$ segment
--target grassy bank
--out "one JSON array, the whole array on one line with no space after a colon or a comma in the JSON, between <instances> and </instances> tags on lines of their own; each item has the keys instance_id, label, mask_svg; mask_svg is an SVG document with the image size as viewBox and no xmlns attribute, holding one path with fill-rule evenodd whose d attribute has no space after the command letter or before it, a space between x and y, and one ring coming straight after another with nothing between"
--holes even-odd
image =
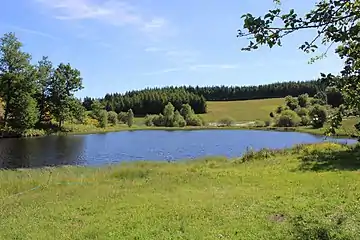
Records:
<instances>
[{"instance_id":1,"label":"grassy bank","mask_svg":"<svg viewBox=\"0 0 360 240\"><path fill-rule=\"evenodd\" d=\"M250 152L241 159L210 158L174 163L140 162L100 168L82 167L64 167L52 169L52 175L48 169L5 171L0 171L0 198L1 204L0 239L51 239L55 236L59 239L306 239L358 239L360 235L360 204L360 180L358 155L360 150L330 143L296 148L292 150L276 152L272 151ZM328 233L329 238L318 238Z\"/></svg>"}]
</instances>

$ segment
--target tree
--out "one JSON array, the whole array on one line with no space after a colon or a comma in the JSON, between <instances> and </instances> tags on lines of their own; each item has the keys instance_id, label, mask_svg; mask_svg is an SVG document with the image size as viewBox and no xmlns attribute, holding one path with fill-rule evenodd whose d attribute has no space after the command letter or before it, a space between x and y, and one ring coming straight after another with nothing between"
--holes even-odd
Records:
<instances>
[{"instance_id":1,"label":"tree","mask_svg":"<svg viewBox=\"0 0 360 240\"><path fill-rule=\"evenodd\" d=\"M42 121L49 120L49 118L46 114L50 111L49 106L50 108L49 97L49 86L52 79L53 69L52 64L53 63L47 59L49 58L44 56L38 63L37 67L36 78L36 91L35 98L36 98L39 109L39 117L38 121L40 122Z\"/></svg>"},{"instance_id":2,"label":"tree","mask_svg":"<svg viewBox=\"0 0 360 240\"><path fill-rule=\"evenodd\" d=\"M331 74L321 74L321 79L340 90L344 99L344 106L332 117L331 125L328 132L334 134L337 128L341 125L343 113L345 109L360 109L360 86L359 82L360 70L360 36L359 32L360 28L359 22L360 14L360 2L357 0L323 0L316 3L313 10L310 11L303 16L299 16L293 8L288 13L283 13L279 5L280 1L276 0L276 6L262 17L255 17L249 13L243 15L244 21L243 30L239 30L238 37L251 37L251 39L248 46L241 49L244 51L250 51L258 48L262 45L266 45L271 48L275 46L281 46L283 38L299 31L304 30L315 29L313 38L300 45L300 49L307 53L318 51L318 41L329 46L326 51L316 57L310 59L311 63L326 56L327 52L333 44L337 45L335 51L344 62L344 68L340 73L342 77L336 77ZM360 128L360 123L355 126Z\"/></svg>"},{"instance_id":3,"label":"tree","mask_svg":"<svg viewBox=\"0 0 360 240\"><path fill-rule=\"evenodd\" d=\"M132 127L134 119L134 114L131 108L130 110L129 108L127 118L127 123L128 127Z\"/></svg>"},{"instance_id":4,"label":"tree","mask_svg":"<svg viewBox=\"0 0 360 240\"><path fill-rule=\"evenodd\" d=\"M98 119L99 123L99 126L102 128L106 128L108 123L108 112L105 110L100 110Z\"/></svg>"},{"instance_id":5,"label":"tree","mask_svg":"<svg viewBox=\"0 0 360 240\"><path fill-rule=\"evenodd\" d=\"M318 104L313 106L312 107L310 110L309 115L311 119L311 123L314 128L322 128L327 120L327 112L325 107L321 105Z\"/></svg>"},{"instance_id":6,"label":"tree","mask_svg":"<svg viewBox=\"0 0 360 240\"><path fill-rule=\"evenodd\" d=\"M117 120L118 114L116 112L112 111L111 111L109 112L108 113L108 122L113 125L116 125L118 122L118 118Z\"/></svg>"},{"instance_id":7,"label":"tree","mask_svg":"<svg viewBox=\"0 0 360 240\"><path fill-rule=\"evenodd\" d=\"M73 102L73 93L81 89L82 89L82 79L80 75L80 71L71 67L70 64L66 64L61 63L57 68L54 73L54 75L49 86L49 90L51 103L51 109L52 113L56 119L59 123L59 127L61 127L63 122L71 117L71 105Z\"/></svg>"},{"instance_id":8,"label":"tree","mask_svg":"<svg viewBox=\"0 0 360 240\"><path fill-rule=\"evenodd\" d=\"M91 114L94 119L98 119L100 118L100 114L101 110L104 110L104 108L100 102L101 101L95 100L94 100L91 105L92 112Z\"/></svg>"},{"instance_id":9,"label":"tree","mask_svg":"<svg viewBox=\"0 0 360 240\"><path fill-rule=\"evenodd\" d=\"M307 94L302 94L298 96L298 102L300 107L302 108L306 108L309 104L309 95Z\"/></svg>"},{"instance_id":10,"label":"tree","mask_svg":"<svg viewBox=\"0 0 360 240\"><path fill-rule=\"evenodd\" d=\"M294 111L298 106L299 106L298 101L297 99L291 96L286 96L285 101L286 106L292 110Z\"/></svg>"},{"instance_id":11,"label":"tree","mask_svg":"<svg viewBox=\"0 0 360 240\"><path fill-rule=\"evenodd\" d=\"M34 126L34 122L32 120L37 107L32 98L35 88L34 68L30 64L31 56L21 50L22 44L13 33L6 33L0 40L0 96L3 100L5 105L3 121L4 126L8 126L22 130L26 128L30 128ZM29 123L25 123L28 119Z\"/></svg>"},{"instance_id":12,"label":"tree","mask_svg":"<svg viewBox=\"0 0 360 240\"><path fill-rule=\"evenodd\" d=\"M186 122L182 115L181 115L179 111L176 110L174 114L174 122L173 126L176 127L184 127L186 126Z\"/></svg>"},{"instance_id":13,"label":"tree","mask_svg":"<svg viewBox=\"0 0 360 240\"><path fill-rule=\"evenodd\" d=\"M279 127L294 127L298 126L301 122L301 119L294 111L290 110L286 110L281 113L281 115L277 118L276 122L276 126Z\"/></svg>"},{"instance_id":14,"label":"tree","mask_svg":"<svg viewBox=\"0 0 360 240\"><path fill-rule=\"evenodd\" d=\"M166 127L173 127L174 123L174 113L175 109L173 105L169 102L165 107L163 112L165 124Z\"/></svg>"}]
</instances>

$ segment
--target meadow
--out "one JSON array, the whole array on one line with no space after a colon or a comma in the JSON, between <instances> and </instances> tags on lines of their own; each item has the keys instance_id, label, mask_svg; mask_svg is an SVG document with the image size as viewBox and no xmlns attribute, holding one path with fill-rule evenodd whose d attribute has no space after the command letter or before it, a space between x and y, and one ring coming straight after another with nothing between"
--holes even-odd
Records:
<instances>
[{"instance_id":1,"label":"meadow","mask_svg":"<svg viewBox=\"0 0 360 240\"><path fill-rule=\"evenodd\" d=\"M359 148L326 143L317 145L299 146L289 150L249 152L241 158L231 160L219 157L212 157L190 161L184 161L173 163L147 162L126 163L121 165L105 166L101 168L81 167L66 167L8 171L0 171L0 239L100 239L274 239L359 239L360 235L360 200Z\"/></svg>"}]
</instances>

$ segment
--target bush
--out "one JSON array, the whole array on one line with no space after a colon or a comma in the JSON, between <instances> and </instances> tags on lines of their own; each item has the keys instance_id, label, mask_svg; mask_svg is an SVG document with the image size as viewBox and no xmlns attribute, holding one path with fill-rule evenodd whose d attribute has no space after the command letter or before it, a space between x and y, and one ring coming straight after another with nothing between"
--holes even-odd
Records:
<instances>
[{"instance_id":1,"label":"bush","mask_svg":"<svg viewBox=\"0 0 360 240\"><path fill-rule=\"evenodd\" d=\"M311 121L310 117L307 115L303 115L305 116L301 116L301 122L300 122L302 126L306 126L310 125Z\"/></svg>"},{"instance_id":2,"label":"bush","mask_svg":"<svg viewBox=\"0 0 360 240\"><path fill-rule=\"evenodd\" d=\"M297 99L298 99L298 103L300 107L305 108L309 105L309 95L307 94L303 94L299 95Z\"/></svg>"},{"instance_id":3,"label":"bush","mask_svg":"<svg viewBox=\"0 0 360 240\"><path fill-rule=\"evenodd\" d=\"M145 125L148 126L154 126L154 117L156 116L152 115L146 115L145 118Z\"/></svg>"},{"instance_id":4,"label":"bush","mask_svg":"<svg viewBox=\"0 0 360 240\"><path fill-rule=\"evenodd\" d=\"M165 126L165 123L164 116L161 114L157 115L154 115L153 118L153 122L154 126L159 126L157 127L164 126Z\"/></svg>"},{"instance_id":5,"label":"bush","mask_svg":"<svg viewBox=\"0 0 360 240\"><path fill-rule=\"evenodd\" d=\"M165 125L167 127L173 127L174 125L174 113L175 109L173 105L169 102L165 107L163 112Z\"/></svg>"},{"instance_id":6,"label":"bush","mask_svg":"<svg viewBox=\"0 0 360 240\"><path fill-rule=\"evenodd\" d=\"M282 114L281 113L284 109L284 107L282 106L278 106L276 110L277 115L278 114Z\"/></svg>"},{"instance_id":7,"label":"bush","mask_svg":"<svg viewBox=\"0 0 360 240\"><path fill-rule=\"evenodd\" d=\"M277 118L276 125L278 127L294 127L300 125L301 120L300 118L294 111L290 110L286 110L281 113L281 115Z\"/></svg>"},{"instance_id":8,"label":"bush","mask_svg":"<svg viewBox=\"0 0 360 240\"><path fill-rule=\"evenodd\" d=\"M291 96L287 96L285 99L286 106L290 108L288 109L294 110L299 106L298 99L295 98Z\"/></svg>"},{"instance_id":9,"label":"bush","mask_svg":"<svg viewBox=\"0 0 360 240\"><path fill-rule=\"evenodd\" d=\"M116 112L112 111L111 111L109 112L108 113L108 122L113 125L116 125L118 121L118 117L117 119L118 116Z\"/></svg>"},{"instance_id":10,"label":"bush","mask_svg":"<svg viewBox=\"0 0 360 240\"><path fill-rule=\"evenodd\" d=\"M272 112L269 113L271 114L269 114L271 118L274 118L275 116L276 115Z\"/></svg>"},{"instance_id":11,"label":"bush","mask_svg":"<svg viewBox=\"0 0 360 240\"><path fill-rule=\"evenodd\" d=\"M226 117L221 119L217 122L221 125L226 126L232 126L235 122L233 118L229 117Z\"/></svg>"},{"instance_id":12,"label":"bush","mask_svg":"<svg viewBox=\"0 0 360 240\"><path fill-rule=\"evenodd\" d=\"M194 115L189 116L187 120L186 119L186 124L189 126L202 126L202 121L197 115L193 114Z\"/></svg>"},{"instance_id":13,"label":"bush","mask_svg":"<svg viewBox=\"0 0 360 240\"><path fill-rule=\"evenodd\" d=\"M181 110L180 109L180 114L183 116L185 120L195 114L193 110L189 104L183 104Z\"/></svg>"},{"instance_id":14,"label":"bush","mask_svg":"<svg viewBox=\"0 0 360 240\"><path fill-rule=\"evenodd\" d=\"M174 119L172 120L174 120L173 125L175 127L184 127L186 126L186 122L184 118L180 113L179 111L175 111L174 115Z\"/></svg>"},{"instance_id":15,"label":"bush","mask_svg":"<svg viewBox=\"0 0 360 240\"><path fill-rule=\"evenodd\" d=\"M99 120L99 125L102 129L103 128L107 127L108 121L108 112L105 110L101 110L99 113L99 117L98 122Z\"/></svg>"},{"instance_id":16,"label":"bush","mask_svg":"<svg viewBox=\"0 0 360 240\"><path fill-rule=\"evenodd\" d=\"M264 126L267 127L271 126L272 124L272 119L269 119L264 121Z\"/></svg>"},{"instance_id":17,"label":"bush","mask_svg":"<svg viewBox=\"0 0 360 240\"><path fill-rule=\"evenodd\" d=\"M321 105L317 104L310 109L310 113L309 113L311 120L311 125L315 128L319 128L323 127L327 119L327 111L325 107Z\"/></svg>"},{"instance_id":18,"label":"bush","mask_svg":"<svg viewBox=\"0 0 360 240\"><path fill-rule=\"evenodd\" d=\"M126 124L127 122L127 116L128 116L126 112L120 112L118 115L118 121L121 123Z\"/></svg>"},{"instance_id":19,"label":"bush","mask_svg":"<svg viewBox=\"0 0 360 240\"><path fill-rule=\"evenodd\" d=\"M309 110L308 109L303 107L300 107L295 110L295 111L299 117L306 116L310 115L309 114Z\"/></svg>"},{"instance_id":20,"label":"bush","mask_svg":"<svg viewBox=\"0 0 360 240\"><path fill-rule=\"evenodd\" d=\"M87 116L84 120L84 124L86 125L90 125L97 126L99 125L99 121L96 119L92 118L88 116L88 118Z\"/></svg>"},{"instance_id":21,"label":"bush","mask_svg":"<svg viewBox=\"0 0 360 240\"><path fill-rule=\"evenodd\" d=\"M127 113L127 123L128 127L132 127L134 119L134 114L132 110L133 109L129 109Z\"/></svg>"}]
</instances>

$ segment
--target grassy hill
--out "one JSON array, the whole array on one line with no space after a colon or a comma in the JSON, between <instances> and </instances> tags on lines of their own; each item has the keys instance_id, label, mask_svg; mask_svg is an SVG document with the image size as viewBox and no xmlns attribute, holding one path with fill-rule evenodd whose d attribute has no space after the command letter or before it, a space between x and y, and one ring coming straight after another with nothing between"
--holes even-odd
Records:
<instances>
[{"instance_id":1,"label":"grassy hill","mask_svg":"<svg viewBox=\"0 0 360 240\"><path fill-rule=\"evenodd\" d=\"M203 118L209 122L215 122L225 117L231 117L238 122L243 122L254 121L258 120L263 121L268 120L270 112L275 110L278 105L284 104L284 98L274 98L272 99L249 100L243 101L227 101L211 102L207 102L208 109L208 113L202 114Z\"/></svg>"},{"instance_id":2,"label":"grassy hill","mask_svg":"<svg viewBox=\"0 0 360 240\"><path fill-rule=\"evenodd\" d=\"M359 162L350 161L359 153L359 149L332 144L315 145L299 147L285 151L263 151L257 154L250 152L242 159L209 158L187 162L171 163L141 162L101 168L71 167L54 168L51 175L47 169L7 171L0 171L0 196L1 202L0 215L0 239L54 239L101 239L255 239L360 239L360 206L358 202L360 198L360 185ZM328 235L333 237L320 238Z\"/></svg>"}]
</instances>

